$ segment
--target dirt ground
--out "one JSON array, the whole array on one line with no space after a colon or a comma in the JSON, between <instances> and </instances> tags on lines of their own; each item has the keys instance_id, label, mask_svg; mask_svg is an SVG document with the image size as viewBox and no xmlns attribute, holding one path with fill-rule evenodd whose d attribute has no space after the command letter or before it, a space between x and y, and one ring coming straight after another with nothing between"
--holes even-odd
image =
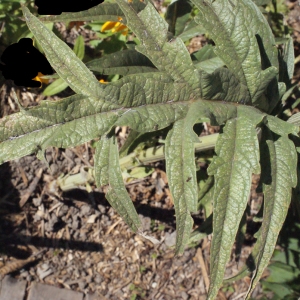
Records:
<instances>
[{"instance_id":1,"label":"dirt ground","mask_svg":"<svg viewBox=\"0 0 300 300\"><path fill-rule=\"evenodd\" d=\"M182 256L175 257L173 246L175 242L175 218L166 175L164 161L153 163L156 172L142 180L127 184L127 190L135 205L145 229L145 233L159 240L160 244L155 244L139 235L133 233L106 201L103 190L93 186L81 186L69 192L63 192L56 182L61 174L77 174L82 167L93 167L94 149L89 142L71 149L48 148L46 157L50 167L32 155L1 165L0 172L0 275L11 273L14 277L24 279L30 282L41 282L86 293L97 292L101 299L206 299L206 290L209 277L209 253L211 236L206 237L195 246L186 249ZM250 253L253 241L252 234L257 228L251 227L250 215L247 237L242 248L240 259L236 262L234 254L227 266L225 277L235 274ZM73 93L69 88L56 96L52 97L43 96L40 91L20 88L18 93L24 106L33 106L46 99L53 100L68 96ZM222 288L217 299L243 299L251 279L247 277ZM286 20L294 30L295 54L300 55L300 8L295 1L290 4L291 12ZM8 82L1 88L1 117L18 111L18 107L12 96L12 85ZM80 34L84 36L86 44L94 35L83 27L67 29L64 24L58 22L57 27L69 45L73 45L75 38ZM255 188L259 178L253 177L252 195L249 204L251 215L257 214L256 208L262 200L262 196L255 193ZM116 133L120 143L124 142L128 132L127 128L117 128ZM192 41L191 47L193 51L203 46L204 38L200 36ZM195 228L203 222L203 214L200 210L194 217ZM252 295L253 299L259 299L264 295L259 284ZM294 81L300 81L300 61L296 66ZM216 129L208 126L205 133L209 134Z\"/></svg>"}]
</instances>

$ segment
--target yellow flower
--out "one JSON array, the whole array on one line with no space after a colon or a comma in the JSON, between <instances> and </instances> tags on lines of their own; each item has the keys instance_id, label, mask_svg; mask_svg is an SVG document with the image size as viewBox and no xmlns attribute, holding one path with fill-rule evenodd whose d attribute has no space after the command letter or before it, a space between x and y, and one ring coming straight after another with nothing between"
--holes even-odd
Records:
<instances>
[{"instance_id":1,"label":"yellow flower","mask_svg":"<svg viewBox=\"0 0 300 300\"><path fill-rule=\"evenodd\" d=\"M48 84L49 83L49 79L44 79L39 77L45 76L40 72L38 72L38 75L34 78L31 80L39 81L39 82Z\"/></svg>"},{"instance_id":2,"label":"yellow flower","mask_svg":"<svg viewBox=\"0 0 300 300\"><path fill-rule=\"evenodd\" d=\"M120 32L121 32L121 34L126 36L128 34L128 30L127 26L126 26L120 22L122 19L121 17L118 17L118 22L112 21L108 21L104 23L101 29L101 33L102 32L110 30L113 32L111 33Z\"/></svg>"}]
</instances>

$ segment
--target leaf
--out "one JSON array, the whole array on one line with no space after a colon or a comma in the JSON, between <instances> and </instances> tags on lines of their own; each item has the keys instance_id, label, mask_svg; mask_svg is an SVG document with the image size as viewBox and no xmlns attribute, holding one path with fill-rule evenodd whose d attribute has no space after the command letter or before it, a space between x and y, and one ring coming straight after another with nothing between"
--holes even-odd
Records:
<instances>
[{"instance_id":1,"label":"leaf","mask_svg":"<svg viewBox=\"0 0 300 300\"><path fill-rule=\"evenodd\" d=\"M260 170L259 157L259 148L255 126L262 121L263 115L259 113L250 112L247 107L238 106L237 111L237 118L227 121L223 132L219 137L215 149L216 155L208 169L208 175L214 175L215 180L213 202L213 212L214 216L213 221L213 236L211 248L210 277L211 281L210 283L208 299L215 299L223 280L226 264L230 257L231 251L241 219L245 210L250 192L252 173L259 174Z\"/></svg>"},{"instance_id":2,"label":"leaf","mask_svg":"<svg viewBox=\"0 0 300 300\"><path fill-rule=\"evenodd\" d=\"M260 6L269 4L271 1L272 0L251 0L258 6Z\"/></svg>"},{"instance_id":3,"label":"leaf","mask_svg":"<svg viewBox=\"0 0 300 300\"><path fill-rule=\"evenodd\" d=\"M252 252L252 256L255 264L255 268L247 295L248 297L254 289L271 258L277 241L278 235L285 219L290 205L292 188L296 186L297 182L297 153L294 145L288 137L288 133L282 131L282 129L275 133L266 127L263 132L261 147L261 160L262 168L261 181L263 186L264 200L264 207L263 220L259 236ZM274 131L274 126L270 124L268 119L268 125ZM279 122L276 122L276 128L278 128ZM293 133L293 127L291 129L289 133ZM272 117L273 121L277 118ZM284 135L278 135L279 132Z\"/></svg>"},{"instance_id":4,"label":"leaf","mask_svg":"<svg viewBox=\"0 0 300 300\"><path fill-rule=\"evenodd\" d=\"M59 78L46 87L44 91L43 92L44 95L49 96L56 94L64 90L68 87L68 84L61 78Z\"/></svg>"},{"instance_id":5,"label":"leaf","mask_svg":"<svg viewBox=\"0 0 300 300\"><path fill-rule=\"evenodd\" d=\"M300 114L299 112L295 114L290 117L287 121L289 123L295 124L296 126L300 126Z\"/></svg>"},{"instance_id":6,"label":"leaf","mask_svg":"<svg viewBox=\"0 0 300 300\"><path fill-rule=\"evenodd\" d=\"M291 36L286 43L285 42L284 47L282 55L279 55L280 70L279 77L279 81L281 81L285 83L287 87L287 88L291 87L291 81L293 76L294 70L294 62L295 58L294 53L294 49L293 40Z\"/></svg>"},{"instance_id":7,"label":"leaf","mask_svg":"<svg viewBox=\"0 0 300 300\"><path fill-rule=\"evenodd\" d=\"M35 17L31 14L27 8L23 6L22 8L25 19L29 28L39 42L43 49L49 62L59 75L76 93L98 98L103 94L101 86L92 72L88 70L84 64L69 47Z\"/></svg>"},{"instance_id":8,"label":"leaf","mask_svg":"<svg viewBox=\"0 0 300 300\"><path fill-rule=\"evenodd\" d=\"M190 17L192 9L193 8L189 1L185 0L176 0L171 3L168 7L165 16L166 21L169 25L169 29L168 29L173 35L177 36L183 33L185 27Z\"/></svg>"},{"instance_id":9,"label":"leaf","mask_svg":"<svg viewBox=\"0 0 300 300\"><path fill-rule=\"evenodd\" d=\"M106 193L106 197L109 202L113 208L117 211L134 232L138 231L141 226L141 223L133 204L125 188L119 163L119 159L118 150L116 142L114 135L113 137L106 140L103 138L97 146L96 151L100 151L96 156L99 160L98 159L99 164L95 173L96 181L98 188L101 184L109 182L108 192ZM100 171L101 167L104 167L104 170L108 172L108 175L104 175L103 171ZM105 150L102 153L101 150Z\"/></svg>"},{"instance_id":10,"label":"leaf","mask_svg":"<svg viewBox=\"0 0 300 300\"><path fill-rule=\"evenodd\" d=\"M205 45L205 46L201 48L201 49L197 51L192 53L191 55L193 60L194 60L198 61L194 63L200 62L207 61L205 60L211 59L217 57L214 51L214 47L211 45Z\"/></svg>"},{"instance_id":11,"label":"leaf","mask_svg":"<svg viewBox=\"0 0 300 300\"><path fill-rule=\"evenodd\" d=\"M106 3L106 2L84 11L73 13L64 13L64 12L60 15L56 16L40 17L39 20L43 22L58 22L83 21L90 21L92 20L96 22L119 21L119 17L122 17L122 22L126 25L126 19L122 11L117 3ZM140 1L136 1L131 4L133 8L137 11L141 11L145 7L144 3Z\"/></svg>"},{"instance_id":12,"label":"leaf","mask_svg":"<svg viewBox=\"0 0 300 300\"><path fill-rule=\"evenodd\" d=\"M67 98L55 101L42 101L40 105L9 116L4 117L0 121L0 163L18 158L33 153L51 146L62 148L72 147L83 143L100 136L109 131L111 127L118 118L124 111L118 110L118 106L110 104L105 104L101 101L96 101L86 96L80 95L74 95Z\"/></svg>"},{"instance_id":13,"label":"leaf","mask_svg":"<svg viewBox=\"0 0 300 300\"><path fill-rule=\"evenodd\" d=\"M168 178L169 187L174 200L175 211L177 220L176 225L177 229L176 250L176 254L182 253L190 237L193 223L190 213L197 211L198 193L196 175L196 171L194 149L194 143L199 141L197 136L193 130L193 126L199 118L198 111L198 103L194 102L190 107L186 117L184 119L176 121L167 136L165 146L166 169ZM181 169L181 172L176 171Z\"/></svg>"},{"instance_id":14,"label":"leaf","mask_svg":"<svg viewBox=\"0 0 300 300\"><path fill-rule=\"evenodd\" d=\"M174 122L184 117L187 112L188 107L188 103L182 103L178 104L174 103L170 103L167 105L163 104L159 104L139 107L137 108L129 108L118 120L115 125L122 126L128 126L133 129L137 131L142 133L152 131L156 131L160 129L164 128L168 126Z\"/></svg>"},{"instance_id":15,"label":"leaf","mask_svg":"<svg viewBox=\"0 0 300 300\"><path fill-rule=\"evenodd\" d=\"M123 75L123 76L131 74L147 72L154 72L157 70L148 58L141 54L135 50L123 50L110 54L106 55L100 58L89 61L86 65L90 70L98 72L102 74L110 75L115 74Z\"/></svg>"},{"instance_id":16,"label":"leaf","mask_svg":"<svg viewBox=\"0 0 300 300\"><path fill-rule=\"evenodd\" d=\"M75 41L74 48L73 50L77 57L81 60L84 58L85 50L84 40L82 36L80 34L80 37L79 35Z\"/></svg>"},{"instance_id":17,"label":"leaf","mask_svg":"<svg viewBox=\"0 0 300 300\"><path fill-rule=\"evenodd\" d=\"M123 1L119 0L119 4L128 20L128 27L132 29L140 41L140 45L136 46L136 50L148 57L158 70L169 75L176 83L181 83L189 92L194 97L198 96L199 88L199 78L197 70L194 67L189 54L182 40L178 38L168 43L167 40L167 35L168 25L161 17L150 2L148 2L145 8L137 14L133 11L129 4ZM156 33L160 31L160 35Z\"/></svg>"},{"instance_id":18,"label":"leaf","mask_svg":"<svg viewBox=\"0 0 300 300\"><path fill-rule=\"evenodd\" d=\"M252 102L260 105L259 100L260 96L265 90L270 82L276 75L278 71L278 67L277 52L274 39L270 28L266 20L257 7L252 1L244 0L225 0L213 1L191 0L200 11L195 20L204 26L216 44L215 51L217 55L221 58L237 79L243 84L248 87ZM265 57L264 62L268 58L269 65L262 66L260 51L264 51ZM259 46L260 41L263 43L261 50Z\"/></svg>"},{"instance_id":19,"label":"leaf","mask_svg":"<svg viewBox=\"0 0 300 300\"><path fill-rule=\"evenodd\" d=\"M177 36L184 42L185 42L194 37L198 35L204 34L205 32L205 30L203 26L198 24L193 20L191 20L185 28L183 32L179 35Z\"/></svg>"},{"instance_id":20,"label":"leaf","mask_svg":"<svg viewBox=\"0 0 300 300\"><path fill-rule=\"evenodd\" d=\"M199 63L195 64L195 67L200 70L202 70L209 74L213 73L215 70L224 66L224 62L218 57L214 57L209 59L208 59Z\"/></svg>"},{"instance_id":21,"label":"leaf","mask_svg":"<svg viewBox=\"0 0 300 300\"><path fill-rule=\"evenodd\" d=\"M201 97L205 99L217 100L221 100L231 102L247 104L251 104L251 99L247 87L241 83L239 81L233 74L231 71L225 68L217 68L211 75L203 71L199 71L200 76L201 80Z\"/></svg>"},{"instance_id":22,"label":"leaf","mask_svg":"<svg viewBox=\"0 0 300 300\"><path fill-rule=\"evenodd\" d=\"M101 187L105 185L109 184L109 162L108 158L110 153L111 141L107 136L102 136L100 140L96 143L96 148L94 160L95 162L94 166L95 174L95 182L97 186L97 187Z\"/></svg>"},{"instance_id":23,"label":"leaf","mask_svg":"<svg viewBox=\"0 0 300 300\"><path fill-rule=\"evenodd\" d=\"M181 100L182 101L192 98L187 87L183 85L175 84L169 76L161 72L155 72L153 73L144 73L129 75L115 82L110 83L104 86L104 90L107 96L103 99L127 107L134 107L149 104L165 103L169 101L176 102Z\"/></svg>"}]
</instances>

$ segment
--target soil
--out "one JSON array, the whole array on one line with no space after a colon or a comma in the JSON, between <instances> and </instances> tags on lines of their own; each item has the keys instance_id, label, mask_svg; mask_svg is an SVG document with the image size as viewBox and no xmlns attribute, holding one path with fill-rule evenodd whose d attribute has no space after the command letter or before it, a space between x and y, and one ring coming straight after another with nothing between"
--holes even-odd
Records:
<instances>
[{"instance_id":1,"label":"soil","mask_svg":"<svg viewBox=\"0 0 300 300\"><path fill-rule=\"evenodd\" d=\"M40 282L86 293L96 292L101 299L206 299L209 268L209 252L211 241L211 234L192 247L186 249L182 256L174 256L175 230L175 214L166 176L164 161L150 164L155 168L154 173L142 180L128 183L126 187L141 219L146 234L158 240L158 245L131 231L105 199L103 189L99 189L93 184L79 187L68 192L63 192L59 187L57 180L61 174L77 174L81 168L93 166L94 147L89 143L70 149L47 148L46 156L49 166L32 155L0 165L0 253L0 276L10 272L15 278L22 278L30 282ZM247 235L237 263L234 248L231 260L227 265L225 277L235 274L248 256L253 246L253 233L258 229L252 220L262 200L262 196L254 191L260 178L256 176L253 180L251 197L248 202L250 210ZM24 106L33 106L44 100L54 100L74 94L69 88L54 97L43 96L40 90L20 88L16 91ZM243 299L250 282L250 277L246 277L224 287L219 291L218 299ZM67 29L63 23L56 23L57 29L68 44L72 46L77 35L83 35L86 43L94 38L93 34L83 27ZM1 117L18 111L18 106L11 94L13 87L8 81L1 89ZM300 55L299 24L291 21L300 16L296 2L289 2L291 11L289 21L293 29L296 55ZM190 47L191 52L203 46L204 36L194 38ZM116 133L121 145L129 132L127 128L117 128ZM204 220L203 211L193 215L196 229ZM252 295L255 300L263 297L262 286L258 285ZM294 81L300 81L299 62L296 66ZM204 134L212 133L217 130L207 124ZM87 50L92 56L93 50L87 46ZM163 9L158 1L157 6Z\"/></svg>"}]
</instances>

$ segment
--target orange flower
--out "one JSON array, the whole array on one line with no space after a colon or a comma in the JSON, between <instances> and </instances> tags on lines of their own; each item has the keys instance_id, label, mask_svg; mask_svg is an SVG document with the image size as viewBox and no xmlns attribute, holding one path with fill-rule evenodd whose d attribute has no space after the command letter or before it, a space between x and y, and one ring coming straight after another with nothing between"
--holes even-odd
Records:
<instances>
[{"instance_id":1,"label":"orange flower","mask_svg":"<svg viewBox=\"0 0 300 300\"><path fill-rule=\"evenodd\" d=\"M110 21L108 21L104 23L101 29L101 32L107 31L111 30L112 33L118 32L122 32L120 33L125 36L128 34L128 30L127 26L123 24L120 22ZM118 17L118 20L120 21L123 19L120 17Z\"/></svg>"},{"instance_id":2,"label":"orange flower","mask_svg":"<svg viewBox=\"0 0 300 300\"><path fill-rule=\"evenodd\" d=\"M40 72L38 72L38 75L34 78L31 80L39 81L39 82L48 84L49 83L49 79L44 79L39 77L45 76Z\"/></svg>"},{"instance_id":3,"label":"orange flower","mask_svg":"<svg viewBox=\"0 0 300 300\"><path fill-rule=\"evenodd\" d=\"M100 79L99 82L105 84L109 83L103 79Z\"/></svg>"}]
</instances>

